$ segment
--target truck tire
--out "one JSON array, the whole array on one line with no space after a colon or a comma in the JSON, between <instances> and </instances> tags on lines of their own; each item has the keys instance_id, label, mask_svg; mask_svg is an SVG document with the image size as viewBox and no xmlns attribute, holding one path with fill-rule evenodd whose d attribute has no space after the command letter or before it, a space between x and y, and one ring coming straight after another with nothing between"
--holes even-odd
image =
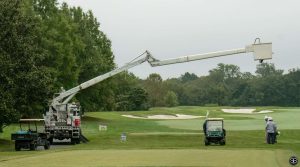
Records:
<instances>
[{"instance_id":1,"label":"truck tire","mask_svg":"<svg viewBox=\"0 0 300 167\"><path fill-rule=\"evenodd\" d=\"M35 150L37 149L37 145L34 143L35 144L30 144L30 150L34 151Z\"/></svg>"},{"instance_id":2,"label":"truck tire","mask_svg":"<svg viewBox=\"0 0 300 167\"><path fill-rule=\"evenodd\" d=\"M51 137L49 138L48 139L48 140L51 146L53 143L53 138Z\"/></svg>"},{"instance_id":3,"label":"truck tire","mask_svg":"<svg viewBox=\"0 0 300 167\"><path fill-rule=\"evenodd\" d=\"M80 139L78 138L71 138L71 144L75 145L76 144L80 144Z\"/></svg>"},{"instance_id":4,"label":"truck tire","mask_svg":"<svg viewBox=\"0 0 300 167\"><path fill-rule=\"evenodd\" d=\"M71 139L71 144L74 145L76 144L76 139L72 138Z\"/></svg>"}]
</instances>

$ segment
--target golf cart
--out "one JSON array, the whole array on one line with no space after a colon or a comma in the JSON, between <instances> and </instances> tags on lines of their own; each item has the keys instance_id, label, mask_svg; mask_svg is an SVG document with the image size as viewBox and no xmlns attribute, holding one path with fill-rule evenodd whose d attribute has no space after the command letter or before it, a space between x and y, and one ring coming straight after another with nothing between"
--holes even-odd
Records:
<instances>
[{"instance_id":1,"label":"golf cart","mask_svg":"<svg viewBox=\"0 0 300 167\"><path fill-rule=\"evenodd\" d=\"M49 137L49 136L47 133L43 132L38 132L38 127L37 123L41 122L44 123L44 119L21 119L19 120L20 126L20 130L15 133L12 133L11 136L11 140L14 140L15 142L15 150L20 152L21 148L33 150L37 150L37 146L44 146L44 150L45 148L46 150L50 148L50 142L48 141Z\"/></svg>"},{"instance_id":2,"label":"golf cart","mask_svg":"<svg viewBox=\"0 0 300 167\"><path fill-rule=\"evenodd\" d=\"M226 141L225 139L226 133L225 129L224 128L223 118L207 118L204 123L203 126L203 130L205 135L204 142L206 146L209 145L210 145L210 143L220 144L221 145L225 145Z\"/></svg>"}]
</instances>

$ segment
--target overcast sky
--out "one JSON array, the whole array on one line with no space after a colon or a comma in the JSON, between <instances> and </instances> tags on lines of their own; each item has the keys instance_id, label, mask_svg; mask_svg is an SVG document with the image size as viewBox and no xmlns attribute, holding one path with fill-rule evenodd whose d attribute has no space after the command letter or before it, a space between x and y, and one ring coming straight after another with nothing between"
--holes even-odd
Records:
<instances>
[{"instance_id":1,"label":"overcast sky","mask_svg":"<svg viewBox=\"0 0 300 167\"><path fill-rule=\"evenodd\" d=\"M166 59L193 54L240 48L253 43L256 37L260 37L262 42L272 42L274 55L272 60L268 61L274 63L277 67L286 71L289 69L300 67L300 1L296 0L184 0L60 0L66 2L71 6L79 6L86 11L91 10L100 23L100 28L108 37L112 42L112 47L115 57L115 61L119 67L130 61L146 50L149 50L156 59ZM253 73L258 63L253 60L253 55L250 53L197 61L160 67L151 67L146 63L128 70L143 79L152 73L158 73L165 79L179 76L187 72L194 73L199 76L203 75L207 75L209 70L216 67L218 63L234 64L239 66L242 72L248 71Z\"/></svg>"}]
</instances>

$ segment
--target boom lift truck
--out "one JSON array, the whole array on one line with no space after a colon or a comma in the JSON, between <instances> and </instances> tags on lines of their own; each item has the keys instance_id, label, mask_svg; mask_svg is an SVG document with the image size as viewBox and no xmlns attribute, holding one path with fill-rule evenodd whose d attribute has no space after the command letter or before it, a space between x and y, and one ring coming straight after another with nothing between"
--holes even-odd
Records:
<instances>
[{"instance_id":1,"label":"boom lift truck","mask_svg":"<svg viewBox=\"0 0 300 167\"><path fill-rule=\"evenodd\" d=\"M254 60L259 60L260 64L264 60L272 58L272 43L260 43L260 38L256 38L254 43L243 48L201 54L190 55L171 59L164 60L160 60L156 59L151 55L149 51L145 51L141 56L119 68L98 76L79 85L66 91L62 89L62 91L53 98L48 110L44 116L45 124L45 130L50 136L49 140L52 144L53 139L57 139L61 140L66 139L71 139L72 144L78 143L87 141L87 139L82 135L80 127L81 122L80 111L80 106L73 103L68 102L80 91L96 84L119 73L141 64L147 61L152 67L173 64L212 58L231 55L252 52L254 53ZM256 43L257 39L258 39L258 43Z\"/></svg>"}]
</instances>

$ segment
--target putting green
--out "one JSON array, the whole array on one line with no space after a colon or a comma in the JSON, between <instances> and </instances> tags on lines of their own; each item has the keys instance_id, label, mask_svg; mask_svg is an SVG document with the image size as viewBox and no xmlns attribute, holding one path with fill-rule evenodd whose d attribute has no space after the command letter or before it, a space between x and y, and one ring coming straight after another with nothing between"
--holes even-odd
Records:
<instances>
[{"instance_id":1,"label":"putting green","mask_svg":"<svg viewBox=\"0 0 300 167\"><path fill-rule=\"evenodd\" d=\"M84 167L113 166L225 166L231 166L229 167L238 166L254 166L258 167L261 166L265 167L288 166L288 160L290 155L291 155L289 151L281 150L259 150L255 149L245 150L198 150L194 149L176 150L165 149L163 150L78 150L54 152L52 151L47 153L43 152L42 154L35 154L27 157L21 156L18 158L17 156L12 159L0 160L0 166L19 167L19 166L26 167L41 167L39 166L48 167Z\"/></svg>"}]
</instances>

